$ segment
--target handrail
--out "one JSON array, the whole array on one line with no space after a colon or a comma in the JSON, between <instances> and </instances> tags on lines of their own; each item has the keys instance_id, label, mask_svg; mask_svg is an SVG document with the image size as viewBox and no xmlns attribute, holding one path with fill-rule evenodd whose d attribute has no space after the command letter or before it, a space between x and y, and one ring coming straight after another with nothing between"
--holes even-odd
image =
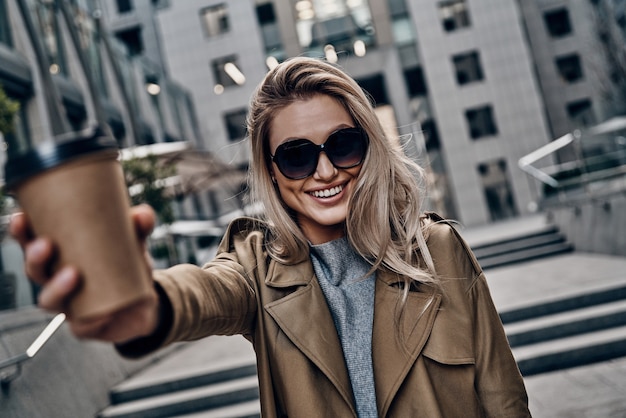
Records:
<instances>
[{"instance_id":1,"label":"handrail","mask_svg":"<svg viewBox=\"0 0 626 418\"><path fill-rule=\"evenodd\" d=\"M559 191L559 199L563 199L563 192L579 186L586 194L591 183L606 182L607 185L617 177L622 177L626 172L626 116L613 118L593 127L583 130L575 130L529 153L518 160L518 167L531 177L552 189L543 189L550 194L554 191ZM538 164L539 160L553 156L565 161L552 161L542 166Z\"/></svg>"},{"instance_id":2,"label":"handrail","mask_svg":"<svg viewBox=\"0 0 626 418\"><path fill-rule=\"evenodd\" d=\"M8 375L0 375L0 386L6 388L10 382L18 376L21 370L21 364L26 361L34 357L44 345L65 321L66 315L62 313L59 313L50 321L25 352L7 359L0 361L0 370L13 366L17 366L17 370L15 373Z\"/></svg>"},{"instance_id":3,"label":"handrail","mask_svg":"<svg viewBox=\"0 0 626 418\"><path fill-rule=\"evenodd\" d=\"M569 133L551 142L519 159L518 165L521 169L542 182L556 188L559 184L557 180L551 176L535 167L531 164L565 147L573 142L575 137L573 134ZM574 133L579 135L578 130Z\"/></svg>"}]
</instances>

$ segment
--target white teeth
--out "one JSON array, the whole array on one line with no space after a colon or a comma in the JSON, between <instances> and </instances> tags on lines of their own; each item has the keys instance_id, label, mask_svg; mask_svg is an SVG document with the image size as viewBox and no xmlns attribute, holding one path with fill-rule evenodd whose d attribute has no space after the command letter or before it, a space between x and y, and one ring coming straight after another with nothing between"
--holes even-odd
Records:
<instances>
[{"instance_id":1,"label":"white teeth","mask_svg":"<svg viewBox=\"0 0 626 418\"><path fill-rule=\"evenodd\" d=\"M311 193L316 197L321 198L325 198L333 196L339 193L343 190L343 186L336 186L336 187L328 189L322 190L318 190Z\"/></svg>"}]
</instances>

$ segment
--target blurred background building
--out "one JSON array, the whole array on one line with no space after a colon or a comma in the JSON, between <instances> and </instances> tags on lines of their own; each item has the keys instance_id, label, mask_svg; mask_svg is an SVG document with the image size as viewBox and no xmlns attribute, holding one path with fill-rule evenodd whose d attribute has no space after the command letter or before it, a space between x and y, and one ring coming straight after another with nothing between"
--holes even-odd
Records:
<instances>
[{"instance_id":1,"label":"blurred background building","mask_svg":"<svg viewBox=\"0 0 626 418\"><path fill-rule=\"evenodd\" d=\"M126 156L152 152L175 165L178 172L169 187L176 222L157 230L155 240L176 248L174 260L163 257L157 266L180 260L201 263L211 255L226 222L238 214L255 213L246 200L246 179L249 157L245 121L249 97L268 69L289 57L306 55L323 58L346 69L370 95L391 141L400 141L407 153L428 169L428 207L471 227L527 216L560 200L573 184L589 189L588 171L601 171L623 182L626 139L626 1L622 0L273 0L0 0L0 84L9 97L21 105L13 132L5 133L2 159L52 137L58 121L51 120L45 84L50 80L59 94L59 105L71 129L83 129L97 120L99 108ZM5 239L1 253L0 310L33 306L35 293L23 275L22 256L16 244ZM593 168L582 162L585 152L602 159Z\"/></svg>"}]
</instances>

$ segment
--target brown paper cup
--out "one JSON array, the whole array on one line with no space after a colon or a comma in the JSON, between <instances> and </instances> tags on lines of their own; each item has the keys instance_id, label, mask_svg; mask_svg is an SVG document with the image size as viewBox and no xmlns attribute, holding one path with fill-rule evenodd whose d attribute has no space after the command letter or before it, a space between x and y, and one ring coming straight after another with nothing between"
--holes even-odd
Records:
<instances>
[{"instance_id":1,"label":"brown paper cup","mask_svg":"<svg viewBox=\"0 0 626 418\"><path fill-rule=\"evenodd\" d=\"M72 318L87 319L110 314L150 295L152 285L149 271L129 213L130 204L121 166L117 159L117 149L96 147L88 152L82 152L77 156L69 152L64 161L28 177L12 187L19 203L29 219L37 236L48 236L58 247L56 266L74 265L79 269L83 278L82 286L69 303L66 311Z\"/></svg>"}]
</instances>

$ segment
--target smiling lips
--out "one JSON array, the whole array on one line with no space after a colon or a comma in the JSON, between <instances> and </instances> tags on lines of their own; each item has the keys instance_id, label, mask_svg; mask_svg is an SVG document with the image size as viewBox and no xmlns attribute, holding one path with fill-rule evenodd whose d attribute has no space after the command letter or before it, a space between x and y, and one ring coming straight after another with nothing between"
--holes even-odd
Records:
<instances>
[{"instance_id":1,"label":"smiling lips","mask_svg":"<svg viewBox=\"0 0 626 418\"><path fill-rule=\"evenodd\" d=\"M312 195L318 198L326 198L334 196L338 194L343 190L343 187L344 186L340 185L335 187L327 189L322 190L318 190L311 192Z\"/></svg>"}]
</instances>

